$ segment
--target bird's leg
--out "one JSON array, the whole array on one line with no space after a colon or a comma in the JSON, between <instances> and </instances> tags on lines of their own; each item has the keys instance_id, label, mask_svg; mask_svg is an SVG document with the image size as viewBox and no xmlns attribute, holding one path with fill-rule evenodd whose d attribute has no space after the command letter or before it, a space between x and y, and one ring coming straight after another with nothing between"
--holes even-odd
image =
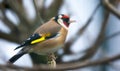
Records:
<instances>
[{"instance_id":1,"label":"bird's leg","mask_svg":"<svg viewBox=\"0 0 120 71\"><path fill-rule=\"evenodd\" d=\"M54 54L55 53L50 53L49 55L48 53L48 63L50 67L51 68L55 68L56 66L56 60L55 62L56 58Z\"/></svg>"}]
</instances>

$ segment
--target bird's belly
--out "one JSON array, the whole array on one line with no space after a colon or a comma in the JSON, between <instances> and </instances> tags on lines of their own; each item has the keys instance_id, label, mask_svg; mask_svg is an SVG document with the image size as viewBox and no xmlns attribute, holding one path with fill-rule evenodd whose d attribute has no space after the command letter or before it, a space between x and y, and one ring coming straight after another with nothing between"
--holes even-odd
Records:
<instances>
[{"instance_id":1,"label":"bird's belly","mask_svg":"<svg viewBox=\"0 0 120 71\"><path fill-rule=\"evenodd\" d=\"M48 40L40 43L41 44L36 44L36 45L32 47L32 52L42 55L46 55L47 54L56 52L59 48L63 47L64 44L65 43L58 40L50 39L52 40ZM53 40L55 41L52 41Z\"/></svg>"}]
</instances>

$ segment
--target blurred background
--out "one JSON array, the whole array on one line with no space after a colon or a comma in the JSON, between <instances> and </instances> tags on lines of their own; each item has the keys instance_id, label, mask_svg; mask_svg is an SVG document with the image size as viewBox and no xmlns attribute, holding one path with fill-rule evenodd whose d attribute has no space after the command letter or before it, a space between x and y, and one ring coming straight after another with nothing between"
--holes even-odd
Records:
<instances>
[{"instance_id":1,"label":"blurred background","mask_svg":"<svg viewBox=\"0 0 120 71\"><path fill-rule=\"evenodd\" d=\"M120 54L120 27L120 17L116 16L109 10L105 7L104 2L106 0L0 0L0 53L0 64L6 64L6 63L10 57L11 57L19 51L19 50L14 51L14 47L15 48L21 43L29 37L35 29L43 23L47 21L54 16L58 14L65 14L70 15L71 19L76 20L76 22L70 25L68 35L66 41L65 48L61 49L56 52L57 58L57 64L71 62L80 61L82 62L87 60L92 61L99 59L104 59L107 57L111 57ZM30 54L26 54L14 63L17 64L15 65L32 67L33 65L40 64L46 64L46 56L42 56L32 53ZM116 61L112 62L102 65L93 66L74 70L75 71L120 71L120 59ZM120 1L118 0L110 0L110 2L119 12L120 8Z\"/></svg>"}]
</instances>

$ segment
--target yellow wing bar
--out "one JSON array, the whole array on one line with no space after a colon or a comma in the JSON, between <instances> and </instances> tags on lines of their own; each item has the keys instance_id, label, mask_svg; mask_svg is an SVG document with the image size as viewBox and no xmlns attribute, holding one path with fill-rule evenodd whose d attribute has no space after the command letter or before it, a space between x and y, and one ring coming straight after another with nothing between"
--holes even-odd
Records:
<instances>
[{"instance_id":1,"label":"yellow wing bar","mask_svg":"<svg viewBox=\"0 0 120 71\"><path fill-rule=\"evenodd\" d=\"M42 34L42 37L32 41L31 44L33 44L41 42L45 40L47 36L48 37L52 34L48 33L46 34Z\"/></svg>"},{"instance_id":2,"label":"yellow wing bar","mask_svg":"<svg viewBox=\"0 0 120 71\"><path fill-rule=\"evenodd\" d=\"M41 37L41 38L35 40L30 43L33 44L44 41L45 39L45 37Z\"/></svg>"}]
</instances>

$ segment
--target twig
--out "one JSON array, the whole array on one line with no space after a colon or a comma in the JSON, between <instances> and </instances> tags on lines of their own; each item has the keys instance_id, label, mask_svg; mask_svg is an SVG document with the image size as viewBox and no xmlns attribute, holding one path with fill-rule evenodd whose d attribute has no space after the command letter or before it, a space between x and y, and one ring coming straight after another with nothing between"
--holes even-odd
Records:
<instances>
[{"instance_id":1,"label":"twig","mask_svg":"<svg viewBox=\"0 0 120 71\"><path fill-rule=\"evenodd\" d=\"M44 22L40 14L40 12L37 6L36 1L37 0L33 0L33 3L36 11L37 17L40 21L41 23L45 23Z\"/></svg>"},{"instance_id":2,"label":"twig","mask_svg":"<svg viewBox=\"0 0 120 71\"><path fill-rule=\"evenodd\" d=\"M114 14L114 15L120 19L120 12L111 4L110 4L109 0L103 0L103 4L106 8L110 10L110 12Z\"/></svg>"},{"instance_id":3,"label":"twig","mask_svg":"<svg viewBox=\"0 0 120 71\"><path fill-rule=\"evenodd\" d=\"M79 38L77 37L80 37L86 29L90 24L93 19L94 16L101 4L100 2L96 7L88 20L85 25L81 28L79 30L76 35L77 36L72 37L67 43L66 41L65 47L68 47L66 48L64 50L65 52L69 52L68 48L69 47L73 44L74 44L75 40Z\"/></svg>"},{"instance_id":4,"label":"twig","mask_svg":"<svg viewBox=\"0 0 120 71\"><path fill-rule=\"evenodd\" d=\"M100 35L99 35L97 40L96 40L94 45L88 49L87 50L87 51L85 49L85 52L87 52L80 60L84 60L92 57L95 53L101 44L103 44L103 42L111 38L112 37L113 37L119 34L119 33L114 34L106 38L103 36L104 34L107 23L107 22L109 15L108 13L103 23L103 28L101 30ZM107 0L107 1L108 1L109 0Z\"/></svg>"},{"instance_id":5,"label":"twig","mask_svg":"<svg viewBox=\"0 0 120 71\"><path fill-rule=\"evenodd\" d=\"M20 39L19 41L18 38L12 34L7 34L0 31L0 38L6 39L6 40L14 42L20 43Z\"/></svg>"},{"instance_id":6,"label":"twig","mask_svg":"<svg viewBox=\"0 0 120 71\"><path fill-rule=\"evenodd\" d=\"M25 28L30 28L31 27L30 23L31 24L26 18L24 12L20 12L23 11L22 7L18 4L16 0L12 1L14 0L6 0L11 9L16 13L21 21L22 25L25 25L27 27Z\"/></svg>"},{"instance_id":7,"label":"twig","mask_svg":"<svg viewBox=\"0 0 120 71\"><path fill-rule=\"evenodd\" d=\"M116 37L116 36L120 35L120 31L117 32L111 35L106 37L103 41L104 42L111 39L112 38Z\"/></svg>"},{"instance_id":8,"label":"twig","mask_svg":"<svg viewBox=\"0 0 120 71\"><path fill-rule=\"evenodd\" d=\"M59 1L55 0L54 0L49 7L44 10L47 10L43 12L45 12L44 15L45 16L47 16L47 20L48 19L56 15L57 15L61 5L62 5L63 1L64 0L57 0ZM44 16L44 18L45 18L45 17Z\"/></svg>"},{"instance_id":9,"label":"twig","mask_svg":"<svg viewBox=\"0 0 120 71\"><path fill-rule=\"evenodd\" d=\"M20 30L18 30L16 25L15 25L9 20L5 14L6 8L5 10L4 4L1 3L0 5L0 9L2 13L3 17L0 17L0 18L12 31L16 30L18 32ZM14 33L16 33L15 31Z\"/></svg>"},{"instance_id":10,"label":"twig","mask_svg":"<svg viewBox=\"0 0 120 71\"><path fill-rule=\"evenodd\" d=\"M107 23L109 16L109 12L106 12L104 21L103 21L101 30L100 31L100 35L99 33L98 37L95 42L91 47L84 51L86 52L84 56L80 59L79 58L80 61L88 59L94 56L94 55L98 49L101 44L102 44L104 37L105 30L107 25Z\"/></svg>"},{"instance_id":11,"label":"twig","mask_svg":"<svg viewBox=\"0 0 120 71\"><path fill-rule=\"evenodd\" d=\"M119 71L120 69L120 65L112 63L108 63L110 64L107 66L111 66L109 67L115 70L115 71Z\"/></svg>"}]
</instances>

